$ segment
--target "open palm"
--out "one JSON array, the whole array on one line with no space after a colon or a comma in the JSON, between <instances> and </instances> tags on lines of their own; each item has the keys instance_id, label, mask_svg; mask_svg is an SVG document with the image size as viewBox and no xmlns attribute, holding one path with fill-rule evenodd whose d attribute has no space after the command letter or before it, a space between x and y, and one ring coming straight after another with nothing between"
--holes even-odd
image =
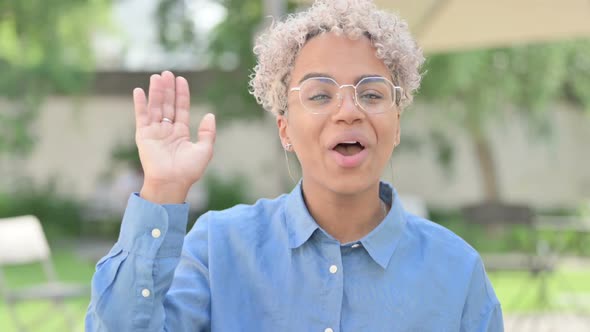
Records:
<instances>
[{"instance_id":1,"label":"open palm","mask_svg":"<svg viewBox=\"0 0 590 332\"><path fill-rule=\"evenodd\" d=\"M201 178L212 156L216 130L215 125L215 117L211 114L207 114L201 121L198 131L198 139L196 143L191 141L189 123L190 94L187 80L181 77L176 77L168 70L159 75L151 75L148 101L143 90L139 88L135 89L133 94L136 122L136 133L135 137L144 174L144 182L157 183L164 185L174 185L183 188L188 188Z\"/></svg>"}]
</instances>

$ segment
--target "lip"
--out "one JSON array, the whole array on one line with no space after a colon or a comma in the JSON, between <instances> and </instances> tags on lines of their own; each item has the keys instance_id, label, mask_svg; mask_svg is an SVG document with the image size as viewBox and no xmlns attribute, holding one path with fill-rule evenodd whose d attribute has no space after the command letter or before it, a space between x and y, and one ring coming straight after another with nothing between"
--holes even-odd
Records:
<instances>
[{"instance_id":1,"label":"lip","mask_svg":"<svg viewBox=\"0 0 590 332\"><path fill-rule=\"evenodd\" d=\"M368 156L367 147L358 153L350 156L345 156L334 150L329 150L329 155L333 158L337 165L343 168L354 168L360 166Z\"/></svg>"},{"instance_id":2,"label":"lip","mask_svg":"<svg viewBox=\"0 0 590 332\"><path fill-rule=\"evenodd\" d=\"M338 166L345 168L354 168L360 166L368 156L369 139L361 132L354 130L350 130L339 133L330 140L329 149L329 154ZM358 153L353 155L347 156L341 154L334 149L338 144L352 141L358 141L364 148Z\"/></svg>"},{"instance_id":3,"label":"lip","mask_svg":"<svg viewBox=\"0 0 590 332\"><path fill-rule=\"evenodd\" d=\"M340 133L330 140L328 146L329 150L333 151L336 146L341 143L353 141L357 141L365 148L363 151L368 147L369 143L368 139L365 135L358 131L346 131L341 133Z\"/></svg>"}]
</instances>

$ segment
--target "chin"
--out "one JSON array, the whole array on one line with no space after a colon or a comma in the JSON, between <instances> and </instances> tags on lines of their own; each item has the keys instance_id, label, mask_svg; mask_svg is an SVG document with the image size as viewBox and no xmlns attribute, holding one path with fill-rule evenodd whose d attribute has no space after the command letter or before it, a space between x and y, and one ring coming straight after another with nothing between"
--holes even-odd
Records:
<instances>
[{"instance_id":1,"label":"chin","mask_svg":"<svg viewBox=\"0 0 590 332\"><path fill-rule=\"evenodd\" d=\"M353 195L368 190L374 185L379 183L380 178L366 172L349 172L351 173L330 174L321 182L333 192L346 195Z\"/></svg>"}]
</instances>

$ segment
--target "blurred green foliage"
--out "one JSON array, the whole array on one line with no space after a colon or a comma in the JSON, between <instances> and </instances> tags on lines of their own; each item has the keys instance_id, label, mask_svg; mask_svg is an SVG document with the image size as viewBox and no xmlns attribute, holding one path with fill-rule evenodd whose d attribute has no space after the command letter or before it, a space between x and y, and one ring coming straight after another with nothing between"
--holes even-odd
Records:
<instances>
[{"instance_id":1,"label":"blurred green foliage","mask_svg":"<svg viewBox=\"0 0 590 332\"><path fill-rule=\"evenodd\" d=\"M564 231L558 232L545 230L541 230L534 234L535 230L523 225L517 225L495 229L493 233L483 225L475 223L471 223L464 219L459 210L429 209L429 219L433 220L457 234L472 246L480 253L525 252L533 253L537 250L537 242L542 242L546 244L551 248L559 248L560 254L564 254L590 257L590 247L586 244L590 238L590 234L573 231ZM578 213L574 210L561 210L562 216L576 216ZM538 214L544 214L544 211L537 211Z\"/></svg>"},{"instance_id":2,"label":"blurred green foliage","mask_svg":"<svg viewBox=\"0 0 590 332\"><path fill-rule=\"evenodd\" d=\"M238 175L234 175L229 178L224 177L214 172L210 172L204 179L207 190L207 197L208 203L206 209L207 211L214 210L223 210L234 206L238 204L243 204L248 202L247 189L248 184L245 177Z\"/></svg>"},{"instance_id":3,"label":"blurred green foliage","mask_svg":"<svg viewBox=\"0 0 590 332\"><path fill-rule=\"evenodd\" d=\"M458 124L463 127L472 140L474 152L478 159L487 200L500 200L497 175L493 152L489 143L490 129L496 132L502 128L490 128L490 122L500 120L508 121L516 116L508 113L512 106L527 122L532 135L546 135L550 133L551 123L547 113L556 102L567 101L586 111L590 111L590 40L576 40L540 44L522 45L508 48L475 50L453 53L430 55L427 60L423 82L418 98L429 101L444 112L432 112L433 124L448 123ZM442 162L451 162L452 153L448 145L443 145L439 158ZM440 137L454 133L443 134L435 125L433 137L433 142L444 142Z\"/></svg>"},{"instance_id":4,"label":"blurred green foliage","mask_svg":"<svg viewBox=\"0 0 590 332\"><path fill-rule=\"evenodd\" d=\"M0 2L0 77L0 96L8 99L11 103L0 111L0 154L7 153L24 155L30 150L35 139L31 126L42 102L47 95L54 92L70 94L81 93L89 82L94 62L90 42L95 24L106 19L105 13L110 0L68 0L34 1L5 0Z\"/></svg>"},{"instance_id":5,"label":"blurred green foliage","mask_svg":"<svg viewBox=\"0 0 590 332\"><path fill-rule=\"evenodd\" d=\"M509 105L518 106L517 110L528 113L531 119L543 123L548 119L542 115L556 101L567 100L590 112L590 40L579 40L515 46L510 48L476 50L454 53L429 55L425 68L425 74L419 96L458 111L453 115L444 114L448 117L478 131L477 134L484 130L483 124L491 117L498 116L502 106Z\"/></svg>"},{"instance_id":6,"label":"blurred green foliage","mask_svg":"<svg viewBox=\"0 0 590 332\"><path fill-rule=\"evenodd\" d=\"M265 23L270 23L270 19L263 20L264 11L263 1L251 0L221 0L220 3L227 8L227 18L212 31L209 50L212 57L214 66L221 69L229 56L238 59L238 66L234 69L235 75L238 79L229 81L215 78L203 96L217 109L222 111L220 121L243 118L261 118L265 113L261 107L249 93L249 77L256 63L256 59L252 51L255 38L259 30L263 28Z\"/></svg>"},{"instance_id":7,"label":"blurred green foliage","mask_svg":"<svg viewBox=\"0 0 590 332\"><path fill-rule=\"evenodd\" d=\"M200 210L190 210L187 228L191 229L199 216L208 211L219 211L227 209L239 204L243 204L250 203L250 198L248 195L248 182L246 178L238 174L233 175L230 177L225 177L213 171L209 170L203 179L206 189L206 194L207 204Z\"/></svg>"},{"instance_id":8,"label":"blurred green foliage","mask_svg":"<svg viewBox=\"0 0 590 332\"><path fill-rule=\"evenodd\" d=\"M30 182L24 182L19 185L17 191L13 192L0 192L0 218L32 214L39 218L48 237L49 238L59 238L69 235L79 235L82 225L84 205L81 202L58 192L56 181L50 181L43 185L35 185Z\"/></svg>"},{"instance_id":9,"label":"blurred green foliage","mask_svg":"<svg viewBox=\"0 0 590 332\"><path fill-rule=\"evenodd\" d=\"M143 172L143 170L139 156L138 149L134 141L128 144L120 143L116 145L111 153L111 162L112 167L122 164L130 167L134 170L138 171Z\"/></svg>"},{"instance_id":10,"label":"blurred green foliage","mask_svg":"<svg viewBox=\"0 0 590 332\"><path fill-rule=\"evenodd\" d=\"M168 49L173 49L186 46L197 41L197 35L187 13L187 5L185 1L171 0L159 0L156 12L156 20L159 26L158 35L160 43Z\"/></svg>"},{"instance_id":11,"label":"blurred green foliage","mask_svg":"<svg viewBox=\"0 0 590 332\"><path fill-rule=\"evenodd\" d=\"M174 21L177 26L188 27L185 23L177 23L181 20L189 21L191 18L179 11L177 5L173 5L174 0L161 0L159 9L160 35L162 44L172 47L182 47L184 39L184 44L201 42L207 45L207 52L211 60L211 69L223 71L229 70L236 79L214 78L203 92L199 92L196 96L198 100L211 104L215 109L218 122L222 125L228 122L239 119L260 119L265 113L262 108L249 93L249 75L257 62L252 51L255 37L259 31L272 22L271 18L264 18L263 0L218 0L214 1L226 7L227 15L223 21L215 27L205 42L195 37L195 32L184 32L182 40L177 38L171 41L167 36L169 32L168 22ZM287 1L288 12L293 12L297 7L296 1Z\"/></svg>"}]
</instances>

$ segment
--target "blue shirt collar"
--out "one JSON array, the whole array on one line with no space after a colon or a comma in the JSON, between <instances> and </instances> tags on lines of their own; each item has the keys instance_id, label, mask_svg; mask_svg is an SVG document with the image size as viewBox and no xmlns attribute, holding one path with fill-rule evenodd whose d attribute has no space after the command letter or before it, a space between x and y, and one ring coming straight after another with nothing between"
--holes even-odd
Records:
<instances>
[{"instance_id":1,"label":"blue shirt collar","mask_svg":"<svg viewBox=\"0 0 590 332\"><path fill-rule=\"evenodd\" d=\"M393 254L400 240L406 225L406 221L404 217L403 208L396 191L389 183L384 182L380 182L380 198L391 207L390 211L379 225L363 238L360 241L374 261L383 268L386 269ZM285 209L286 213L285 219L289 238L289 247L292 249L297 248L307 242L313 233L320 228L309 212L304 201L301 184L301 180L287 197Z\"/></svg>"},{"instance_id":2,"label":"blue shirt collar","mask_svg":"<svg viewBox=\"0 0 590 332\"><path fill-rule=\"evenodd\" d=\"M319 228L319 226L310 214L304 201L302 189L302 181L301 180L287 197L285 209L285 216L289 239L289 247L292 249L299 247L309 239L315 230Z\"/></svg>"}]
</instances>

